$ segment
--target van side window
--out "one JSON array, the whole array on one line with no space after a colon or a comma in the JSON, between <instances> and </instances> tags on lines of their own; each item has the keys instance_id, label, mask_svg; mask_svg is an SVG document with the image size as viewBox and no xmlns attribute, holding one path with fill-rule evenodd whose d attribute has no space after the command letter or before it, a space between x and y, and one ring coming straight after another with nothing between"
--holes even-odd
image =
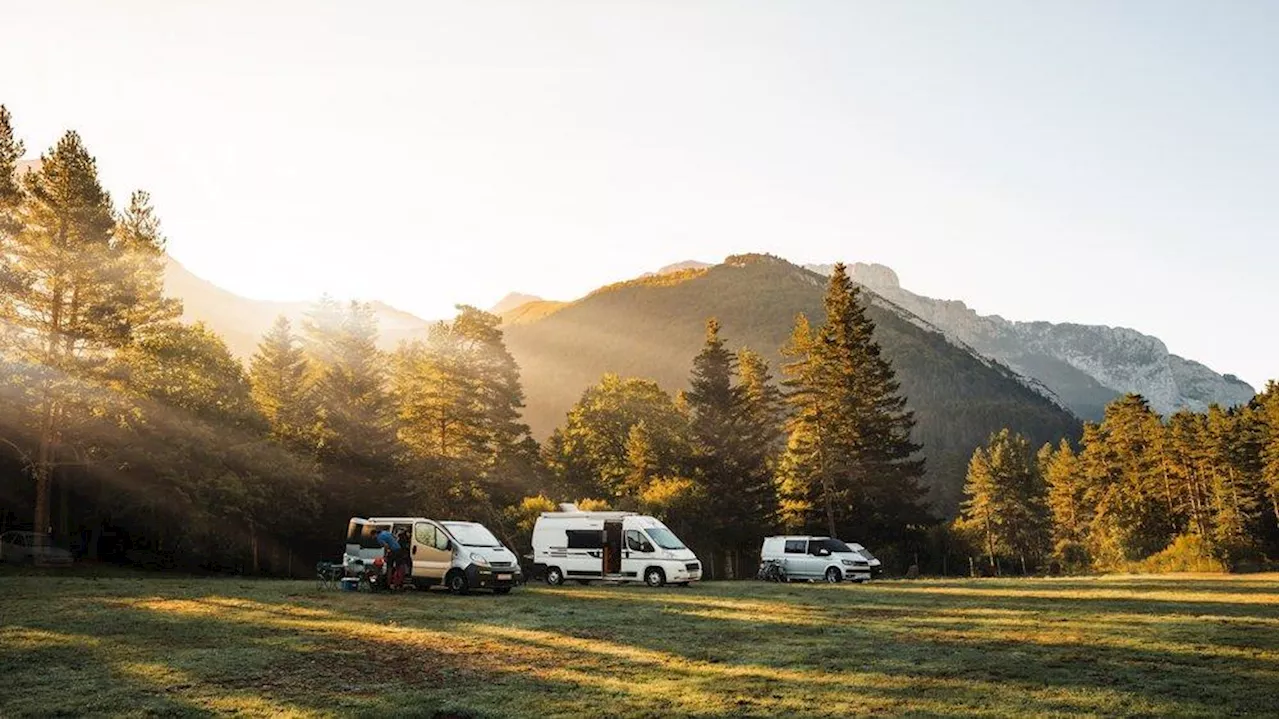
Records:
<instances>
[{"instance_id":1,"label":"van side window","mask_svg":"<svg viewBox=\"0 0 1280 719\"><path fill-rule=\"evenodd\" d=\"M636 530L627 530L626 535L626 544L628 549L634 551L652 551L652 546L645 547L648 543L641 533Z\"/></svg>"},{"instance_id":2,"label":"van side window","mask_svg":"<svg viewBox=\"0 0 1280 719\"><path fill-rule=\"evenodd\" d=\"M784 552L786 553L803 554L806 552L806 544L805 540L786 540Z\"/></svg>"},{"instance_id":3,"label":"van side window","mask_svg":"<svg viewBox=\"0 0 1280 719\"><path fill-rule=\"evenodd\" d=\"M810 540L808 548L808 552L815 556L819 555L821 549L826 549L825 543L823 541L815 540Z\"/></svg>"},{"instance_id":4,"label":"van side window","mask_svg":"<svg viewBox=\"0 0 1280 719\"><path fill-rule=\"evenodd\" d=\"M437 527L431 527L434 531L434 548L441 550L448 550L449 537L444 531Z\"/></svg>"},{"instance_id":5,"label":"van side window","mask_svg":"<svg viewBox=\"0 0 1280 719\"><path fill-rule=\"evenodd\" d=\"M414 529L414 539L416 543L428 546L434 546L435 538L435 528L428 524L424 523L418 523Z\"/></svg>"},{"instance_id":6,"label":"van side window","mask_svg":"<svg viewBox=\"0 0 1280 719\"><path fill-rule=\"evenodd\" d=\"M602 548L602 532L599 530L566 530L567 540L567 547L571 549L598 549Z\"/></svg>"}]
</instances>

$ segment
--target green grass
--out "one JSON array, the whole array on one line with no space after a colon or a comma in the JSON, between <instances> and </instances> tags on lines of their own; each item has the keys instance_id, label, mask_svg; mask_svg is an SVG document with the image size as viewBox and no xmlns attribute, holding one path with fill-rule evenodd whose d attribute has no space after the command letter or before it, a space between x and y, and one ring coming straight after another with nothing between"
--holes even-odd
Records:
<instances>
[{"instance_id":1,"label":"green grass","mask_svg":"<svg viewBox=\"0 0 1280 719\"><path fill-rule=\"evenodd\" d=\"M1050 716L1277 716L1277 576L1135 576L1070 579L885 581L862 586L781 585L741 582L656 590L640 587L525 587L508 596L455 597L436 592L388 596L319 591L310 582L70 576L0 576L0 716L469 716Z\"/></svg>"}]
</instances>

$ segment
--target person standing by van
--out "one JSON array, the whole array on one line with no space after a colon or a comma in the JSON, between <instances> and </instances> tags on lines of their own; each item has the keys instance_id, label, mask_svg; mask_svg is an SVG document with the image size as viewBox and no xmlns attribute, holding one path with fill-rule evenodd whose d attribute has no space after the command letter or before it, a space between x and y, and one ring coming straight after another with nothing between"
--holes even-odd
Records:
<instances>
[{"instance_id":1,"label":"person standing by van","mask_svg":"<svg viewBox=\"0 0 1280 719\"><path fill-rule=\"evenodd\" d=\"M402 546L400 542L391 531L387 529L383 529L376 536L378 544L382 546L384 550L384 555L386 562L386 573L389 579L394 572L396 565L403 565L402 552Z\"/></svg>"}]
</instances>

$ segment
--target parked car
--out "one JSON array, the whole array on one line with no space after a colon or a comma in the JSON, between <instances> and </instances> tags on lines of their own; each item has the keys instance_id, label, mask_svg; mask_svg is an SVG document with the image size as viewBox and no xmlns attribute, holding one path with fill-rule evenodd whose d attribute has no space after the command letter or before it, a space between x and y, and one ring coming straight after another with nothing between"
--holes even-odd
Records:
<instances>
[{"instance_id":1,"label":"parked car","mask_svg":"<svg viewBox=\"0 0 1280 719\"><path fill-rule=\"evenodd\" d=\"M381 557L383 552L376 540L376 534L385 528L397 536L407 531L411 538L409 549L412 562L410 581L417 587L445 586L454 593L464 594L473 589L486 589L498 594L506 594L523 581L522 571L515 554L501 543L484 525L469 521L437 520L420 517L376 517L372 518L350 518L343 563L351 573Z\"/></svg>"},{"instance_id":2,"label":"parked car","mask_svg":"<svg viewBox=\"0 0 1280 719\"><path fill-rule=\"evenodd\" d=\"M780 564L787 580L827 581L833 584L845 581L864 582L871 578L871 568L868 559L846 543L834 538L818 536L775 536L765 538L761 551L761 564L775 562Z\"/></svg>"},{"instance_id":3,"label":"parked car","mask_svg":"<svg viewBox=\"0 0 1280 719\"><path fill-rule=\"evenodd\" d=\"M71 552L55 544L51 537L33 532L21 531L9 531L0 536L0 560L9 563L26 563L41 566L70 566L74 561Z\"/></svg>"},{"instance_id":4,"label":"parked car","mask_svg":"<svg viewBox=\"0 0 1280 719\"><path fill-rule=\"evenodd\" d=\"M572 505L565 505L562 511L541 513L535 524L532 538L534 569L551 585L560 585L568 578L585 584L594 579L621 582L642 582L655 587L670 583L684 586L701 579L702 567L695 554L684 545L668 527L654 517L619 511L580 512Z\"/></svg>"},{"instance_id":5,"label":"parked car","mask_svg":"<svg viewBox=\"0 0 1280 719\"><path fill-rule=\"evenodd\" d=\"M875 577L881 574L882 570L881 561L870 553L864 546L857 543L848 543L848 545L854 552L859 554L867 560L870 568L871 576Z\"/></svg>"}]
</instances>

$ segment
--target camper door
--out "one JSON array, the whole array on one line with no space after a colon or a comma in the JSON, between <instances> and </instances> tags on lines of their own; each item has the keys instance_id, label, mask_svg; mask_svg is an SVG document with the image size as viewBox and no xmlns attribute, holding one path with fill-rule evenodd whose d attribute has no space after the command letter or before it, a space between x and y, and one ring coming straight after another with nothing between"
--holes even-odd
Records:
<instances>
[{"instance_id":1,"label":"camper door","mask_svg":"<svg viewBox=\"0 0 1280 719\"><path fill-rule=\"evenodd\" d=\"M623 573L623 522L619 520L606 520L604 524L603 541L603 572L605 576L617 576Z\"/></svg>"}]
</instances>

